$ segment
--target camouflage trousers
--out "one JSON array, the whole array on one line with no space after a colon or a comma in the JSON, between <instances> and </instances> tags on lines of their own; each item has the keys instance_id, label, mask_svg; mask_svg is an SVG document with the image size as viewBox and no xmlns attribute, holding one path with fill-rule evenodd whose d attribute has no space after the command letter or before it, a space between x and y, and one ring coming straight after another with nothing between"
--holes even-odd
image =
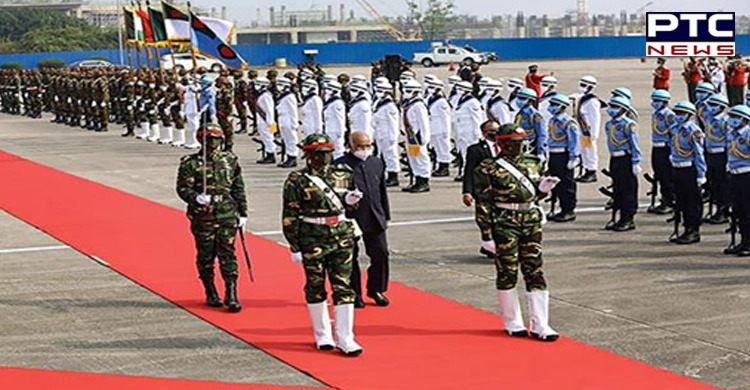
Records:
<instances>
[{"instance_id":1,"label":"camouflage trousers","mask_svg":"<svg viewBox=\"0 0 750 390\"><path fill-rule=\"evenodd\" d=\"M197 253L197 268L200 277L213 277L214 273L214 260L218 257L220 270L222 277L226 280L229 278L237 278L238 272L237 259L235 253L235 242L237 234L238 222L235 218L228 220L193 220L191 223L191 231L194 237Z\"/></svg>"},{"instance_id":2,"label":"camouflage trousers","mask_svg":"<svg viewBox=\"0 0 750 390\"><path fill-rule=\"evenodd\" d=\"M542 268L543 263L542 256L542 231L541 222L542 216L540 210L520 211L515 211L501 209L494 220L493 236L496 246L495 264L497 273L496 286L498 290L508 290L514 288L517 284L519 264L524 278L526 291L545 291L547 287Z\"/></svg>"},{"instance_id":3,"label":"camouflage trousers","mask_svg":"<svg viewBox=\"0 0 750 390\"><path fill-rule=\"evenodd\" d=\"M304 289L307 303L311 304L323 302L328 298L325 286L326 274L332 289L334 305L349 304L354 302L355 294L350 285L350 281L352 269L352 254L354 243L353 236L348 234L343 236L333 235L317 241L317 244L303 246L302 251L306 282Z\"/></svg>"},{"instance_id":4,"label":"camouflage trousers","mask_svg":"<svg viewBox=\"0 0 750 390\"><path fill-rule=\"evenodd\" d=\"M225 139L224 144L225 145L224 150L229 151L233 151L234 141L234 132L232 124L230 121L228 116L224 115L218 115L218 123L222 129L224 134Z\"/></svg>"}]
</instances>

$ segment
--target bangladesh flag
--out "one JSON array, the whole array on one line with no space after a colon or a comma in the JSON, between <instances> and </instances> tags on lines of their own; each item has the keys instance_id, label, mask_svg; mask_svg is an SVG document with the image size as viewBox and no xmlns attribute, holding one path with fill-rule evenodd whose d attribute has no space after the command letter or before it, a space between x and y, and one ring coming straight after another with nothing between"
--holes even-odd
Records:
<instances>
[{"instance_id":1,"label":"bangladesh flag","mask_svg":"<svg viewBox=\"0 0 750 390\"><path fill-rule=\"evenodd\" d=\"M131 42L142 42L144 39L144 35L142 23L141 19L135 15L133 10L123 7L124 18L127 40Z\"/></svg>"},{"instance_id":2,"label":"bangladesh flag","mask_svg":"<svg viewBox=\"0 0 750 390\"><path fill-rule=\"evenodd\" d=\"M162 7L167 37L171 42L189 42L191 38L190 27L190 19L188 13L176 7L175 5L162 1ZM217 35L226 41L230 42L235 33L234 23L229 21L216 18L202 17L201 20Z\"/></svg>"},{"instance_id":3,"label":"bangladesh flag","mask_svg":"<svg viewBox=\"0 0 750 390\"><path fill-rule=\"evenodd\" d=\"M144 37L143 41L147 43L154 43L154 38L150 20L149 13L143 10L139 4L139 8L135 10L135 13L140 20Z\"/></svg>"}]
</instances>

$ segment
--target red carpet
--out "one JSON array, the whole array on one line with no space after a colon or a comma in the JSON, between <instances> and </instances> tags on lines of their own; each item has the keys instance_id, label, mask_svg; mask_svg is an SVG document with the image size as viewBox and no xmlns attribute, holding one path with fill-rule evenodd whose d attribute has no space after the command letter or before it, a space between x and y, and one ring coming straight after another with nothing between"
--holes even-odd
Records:
<instances>
[{"instance_id":1,"label":"red carpet","mask_svg":"<svg viewBox=\"0 0 750 390\"><path fill-rule=\"evenodd\" d=\"M261 238L248 236L255 268L256 284L249 284L243 265L240 295L246 308L237 316L202 306L202 291L194 269L194 250L186 219L181 211L41 165L0 152L0 183L5 183L0 195L1 208L82 252L103 259L116 271L205 320L331 386L343 389L545 389L608 390L631 389L709 389L707 385L565 338L553 344L511 339L501 334L501 319L496 315L394 282L390 294L396 304L386 309L371 308L357 312L356 333L366 352L359 358L349 360L336 353L321 353L314 350L302 291L303 275L301 269L290 262L287 248ZM487 294L493 294L492 286L487 285Z\"/></svg>"},{"instance_id":2,"label":"red carpet","mask_svg":"<svg viewBox=\"0 0 750 390\"><path fill-rule=\"evenodd\" d=\"M0 367L0 388L8 390L22 389L27 390L69 389L84 390L104 389L109 390L131 390L135 389L154 390L288 390L310 390L315 389L310 387L287 387L267 385L254 385L192 380L152 378L129 376L70 372L33 369Z\"/></svg>"}]
</instances>

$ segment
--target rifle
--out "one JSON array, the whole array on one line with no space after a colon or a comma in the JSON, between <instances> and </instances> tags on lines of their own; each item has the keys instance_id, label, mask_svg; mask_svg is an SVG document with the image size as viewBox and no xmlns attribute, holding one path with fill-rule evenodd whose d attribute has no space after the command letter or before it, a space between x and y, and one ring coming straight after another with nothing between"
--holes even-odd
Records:
<instances>
[{"instance_id":1,"label":"rifle","mask_svg":"<svg viewBox=\"0 0 750 390\"><path fill-rule=\"evenodd\" d=\"M733 208L730 213L730 227L724 232L730 234L730 245L724 250L724 254L735 254L737 250L737 246L736 239L738 224L737 219Z\"/></svg>"},{"instance_id":2,"label":"rifle","mask_svg":"<svg viewBox=\"0 0 750 390\"><path fill-rule=\"evenodd\" d=\"M553 195L546 199L545 198L545 202L549 202L550 204L550 209L547 215L547 218L550 218L555 215L555 211L557 199L554 195Z\"/></svg>"},{"instance_id":3,"label":"rifle","mask_svg":"<svg viewBox=\"0 0 750 390\"><path fill-rule=\"evenodd\" d=\"M599 187L598 191L602 194L608 197L610 201L612 201L614 197L614 195L612 191L607 187L601 186L603 187ZM616 221L616 217L617 209L616 209L614 205L610 206L611 213L611 217L607 224L607 226L613 225ZM606 210L608 206L605 206L605 210ZM608 205L610 204L608 200Z\"/></svg>"},{"instance_id":4,"label":"rifle","mask_svg":"<svg viewBox=\"0 0 750 390\"><path fill-rule=\"evenodd\" d=\"M254 283L254 277L252 269L252 267L249 255L246 245L245 233L241 230L243 229L238 229L238 230L240 237L241 244L243 251L251 282Z\"/></svg>"},{"instance_id":5,"label":"rifle","mask_svg":"<svg viewBox=\"0 0 750 390\"><path fill-rule=\"evenodd\" d=\"M681 223L682 216L681 212L679 208L675 207L673 216L671 220L674 224L673 232L670 236L668 241L673 242L679 237L679 227ZM670 222L671 221L669 219L668 222Z\"/></svg>"},{"instance_id":6,"label":"rifle","mask_svg":"<svg viewBox=\"0 0 750 390\"><path fill-rule=\"evenodd\" d=\"M702 221L707 222L714 213L713 211L715 202L714 193L710 188L706 182L706 185L702 188L703 190L701 202L706 202L706 198L705 194L708 193L707 199L708 205L708 212L706 216L705 215Z\"/></svg>"},{"instance_id":7,"label":"rifle","mask_svg":"<svg viewBox=\"0 0 750 390\"><path fill-rule=\"evenodd\" d=\"M645 180L651 185L651 189L646 195L651 197L651 202L647 212L653 212L656 207L656 198L658 190L658 182L650 173L645 173L644 176Z\"/></svg>"}]
</instances>

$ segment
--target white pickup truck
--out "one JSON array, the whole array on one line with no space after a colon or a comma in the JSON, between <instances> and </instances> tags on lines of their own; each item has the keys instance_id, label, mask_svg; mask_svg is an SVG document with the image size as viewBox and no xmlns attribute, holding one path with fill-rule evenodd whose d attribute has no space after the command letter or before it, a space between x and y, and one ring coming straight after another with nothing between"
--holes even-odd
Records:
<instances>
[{"instance_id":1,"label":"white pickup truck","mask_svg":"<svg viewBox=\"0 0 750 390\"><path fill-rule=\"evenodd\" d=\"M461 63L465 61L471 63L488 64L490 60L485 53L473 52L463 48L451 45L433 45L431 51L426 53L414 53L413 62L422 64L425 68L443 64L456 63Z\"/></svg>"}]
</instances>

